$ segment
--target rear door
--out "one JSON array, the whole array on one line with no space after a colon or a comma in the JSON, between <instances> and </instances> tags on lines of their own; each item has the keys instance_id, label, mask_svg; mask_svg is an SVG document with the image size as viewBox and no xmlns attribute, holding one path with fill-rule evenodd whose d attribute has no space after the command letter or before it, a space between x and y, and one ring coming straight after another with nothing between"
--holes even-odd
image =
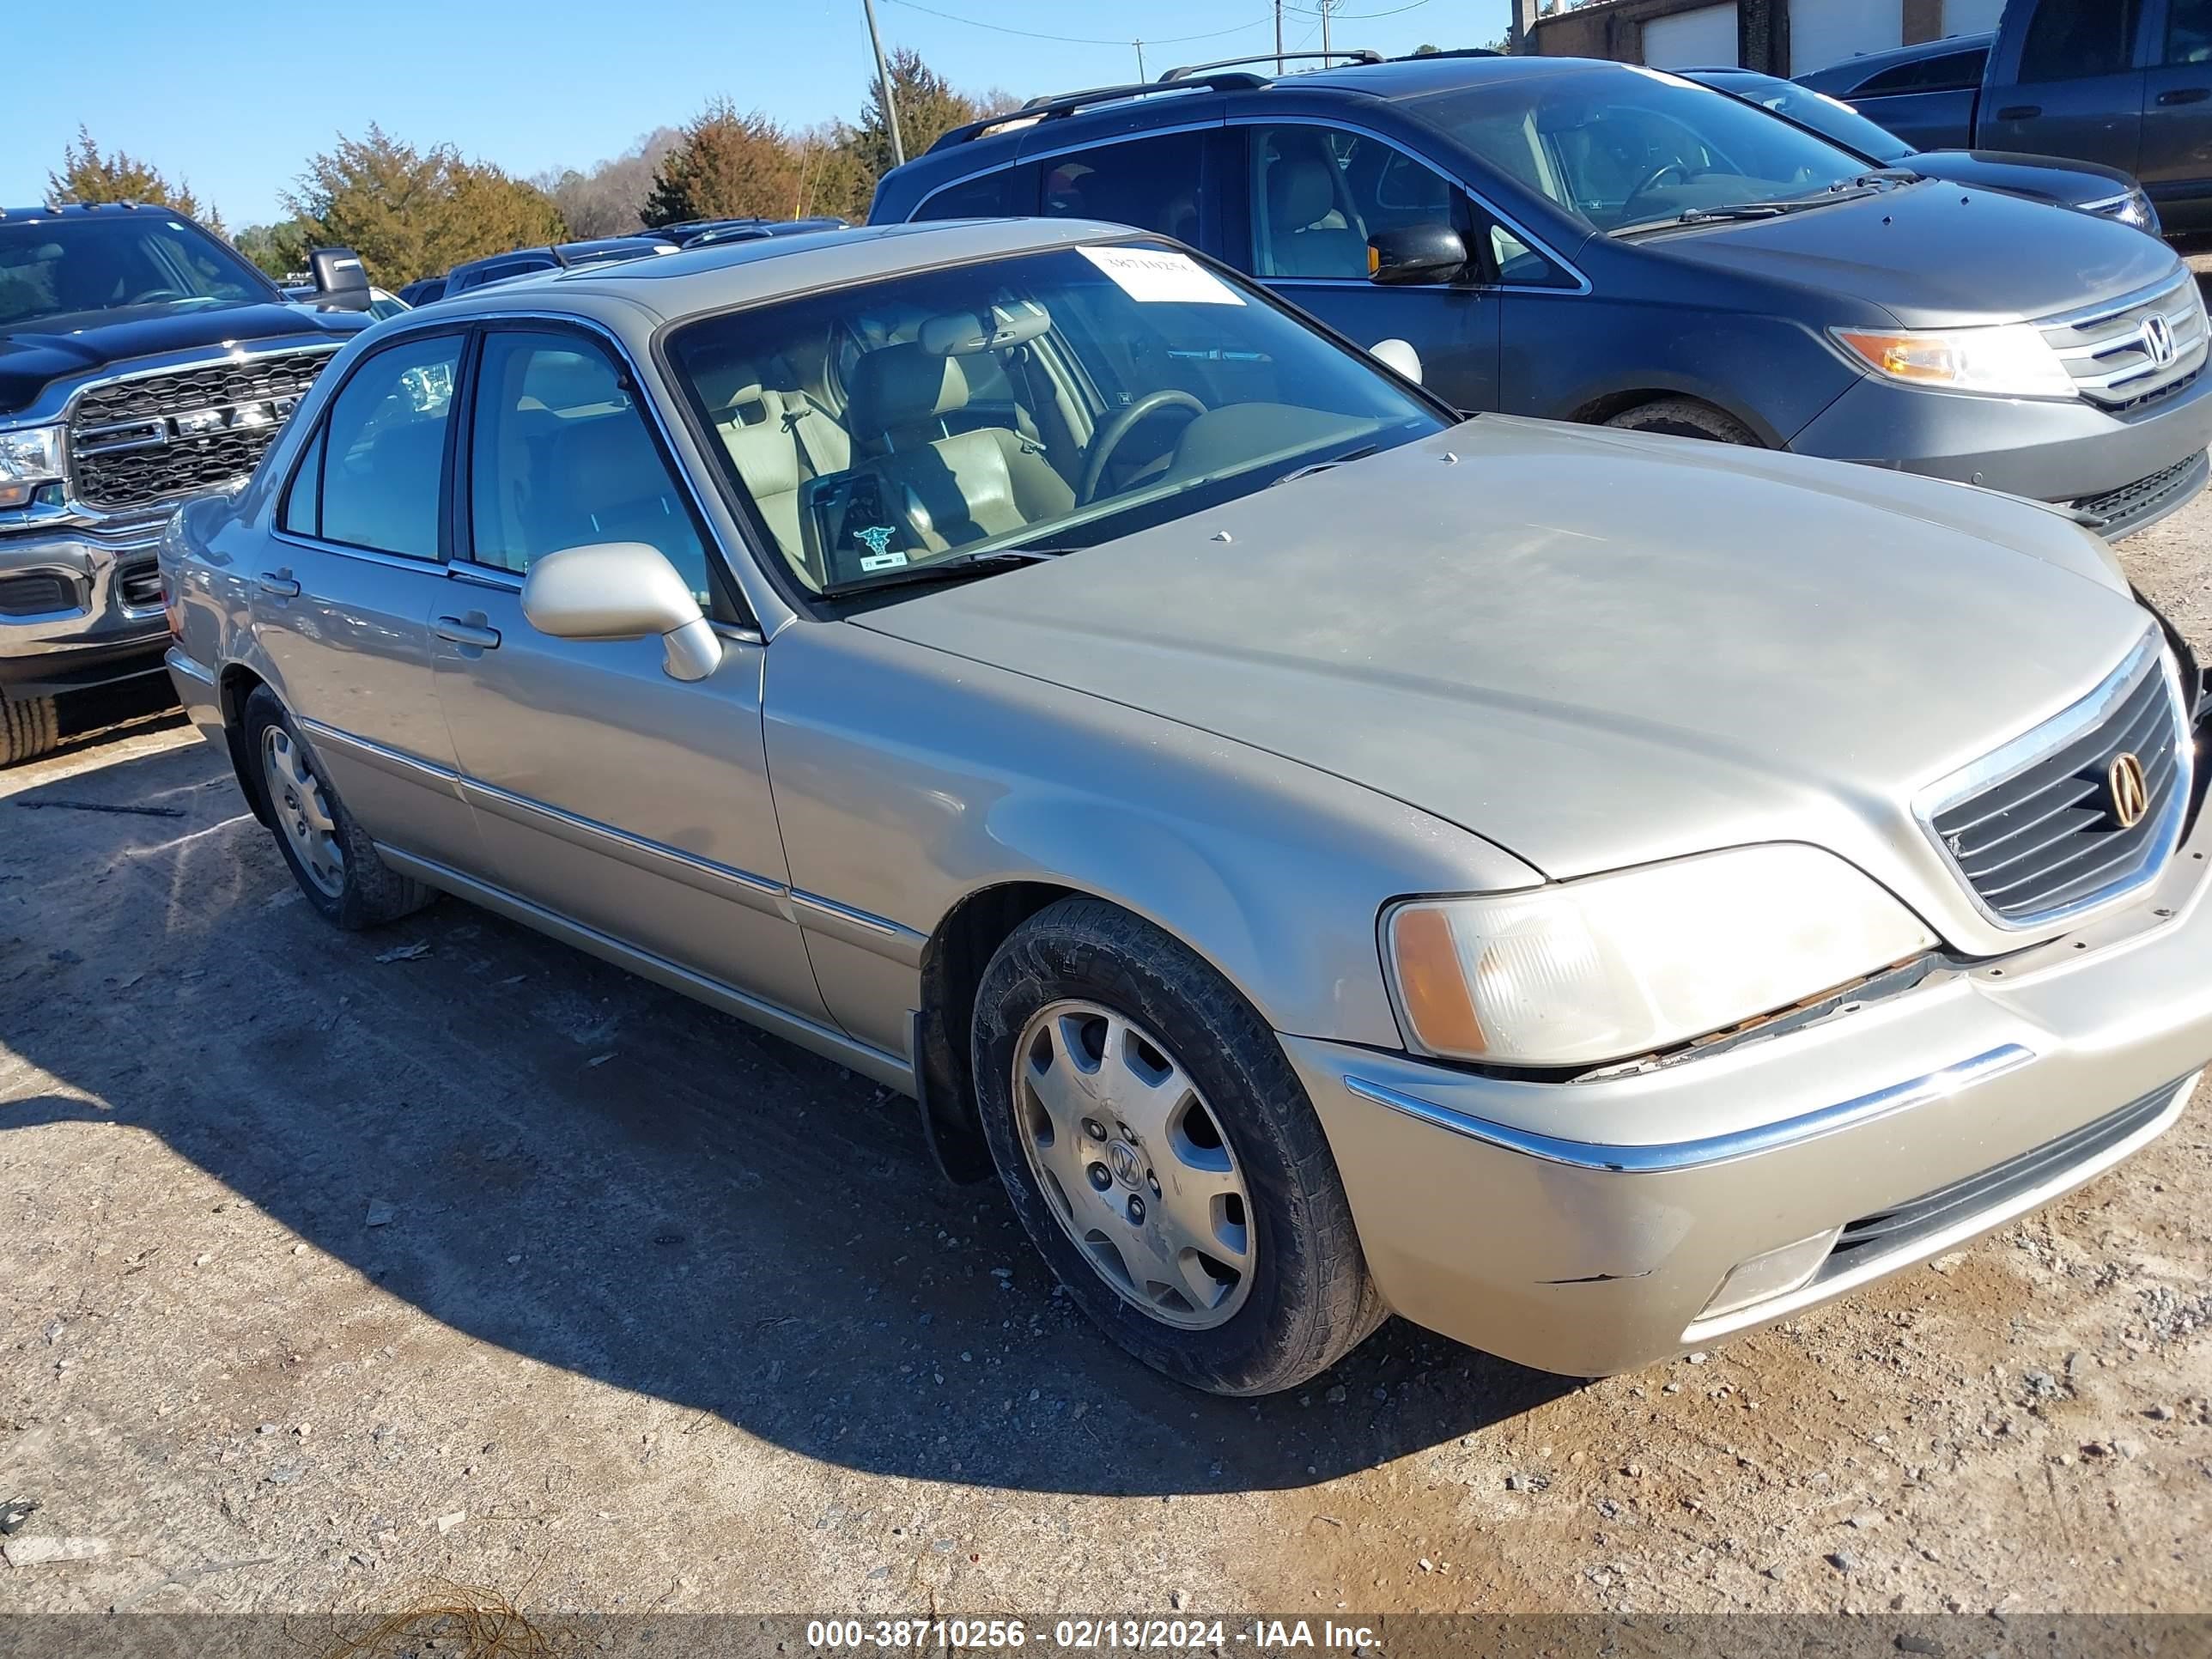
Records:
<instances>
[{"instance_id":1,"label":"rear door","mask_svg":"<svg viewBox=\"0 0 2212 1659\"><path fill-rule=\"evenodd\" d=\"M2172 227L2196 229L2212 223L2212 0L2159 0L2152 22L2152 66L2148 70L2139 177Z\"/></svg>"},{"instance_id":2,"label":"rear door","mask_svg":"<svg viewBox=\"0 0 2212 1659\"><path fill-rule=\"evenodd\" d=\"M2136 173L2142 161L2146 75L2144 52L2146 0L2012 0L1983 97L1977 148L2038 154L2094 161Z\"/></svg>"},{"instance_id":3,"label":"rear door","mask_svg":"<svg viewBox=\"0 0 2212 1659\"><path fill-rule=\"evenodd\" d=\"M285 702L351 811L377 842L467 872L480 866L483 852L457 779L455 754L434 687L429 622L447 592L442 505L450 477L453 392L466 335L452 331L406 336L358 361L328 404L293 470L259 568L243 573L252 594L252 629Z\"/></svg>"}]
</instances>

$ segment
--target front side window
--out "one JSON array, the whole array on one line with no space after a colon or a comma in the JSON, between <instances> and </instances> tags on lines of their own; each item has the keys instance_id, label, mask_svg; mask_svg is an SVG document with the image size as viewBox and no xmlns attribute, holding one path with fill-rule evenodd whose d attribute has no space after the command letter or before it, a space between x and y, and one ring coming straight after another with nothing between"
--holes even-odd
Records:
<instances>
[{"instance_id":1,"label":"front side window","mask_svg":"<svg viewBox=\"0 0 2212 1659\"><path fill-rule=\"evenodd\" d=\"M2064 81L2120 72L2132 67L2141 0L2039 0L2024 42L2019 79L2025 83Z\"/></svg>"},{"instance_id":2,"label":"front side window","mask_svg":"<svg viewBox=\"0 0 2212 1659\"><path fill-rule=\"evenodd\" d=\"M1258 291L1225 279L1182 250L1152 242L1042 251L892 277L692 321L672 332L666 350L678 389L715 445L726 477L797 580L814 592L838 594L911 580L957 556L1001 550L1112 557L1106 543L1259 489L1298 468L1410 442L1447 424L1436 409ZM781 367L818 360L829 338L856 343L825 398L793 391Z\"/></svg>"},{"instance_id":3,"label":"front side window","mask_svg":"<svg viewBox=\"0 0 2212 1659\"><path fill-rule=\"evenodd\" d=\"M242 302L276 302L281 297L266 279L228 246L190 222L165 215L116 213L106 217L58 214L14 222L0 222L0 327L68 330L92 314L142 306L210 307Z\"/></svg>"},{"instance_id":4,"label":"front side window","mask_svg":"<svg viewBox=\"0 0 2212 1659\"><path fill-rule=\"evenodd\" d=\"M711 601L706 549L682 495L622 374L599 345L574 333L496 330L487 334L476 379L477 393L470 447L470 554L475 562L520 574L539 557L564 549L612 542L640 542L659 550L683 575L703 605Z\"/></svg>"},{"instance_id":5,"label":"front side window","mask_svg":"<svg viewBox=\"0 0 2212 1659\"><path fill-rule=\"evenodd\" d=\"M1053 158L1042 162L1043 216L1085 218L1128 225L1194 243L1200 238L1199 195L1206 134L1194 131L1143 137Z\"/></svg>"},{"instance_id":6,"label":"front side window","mask_svg":"<svg viewBox=\"0 0 2212 1659\"><path fill-rule=\"evenodd\" d=\"M1415 106L1419 115L1504 173L1543 195L1598 230L1616 234L1683 222L1686 216L1757 216L1849 199L1865 173L1865 160L1753 106L1669 74L1638 66L1593 67L1586 72L1499 81L1433 97Z\"/></svg>"},{"instance_id":7,"label":"front side window","mask_svg":"<svg viewBox=\"0 0 2212 1659\"><path fill-rule=\"evenodd\" d=\"M2166 66L2194 65L2212 62L2212 0L2169 0L2166 36L2161 61Z\"/></svg>"},{"instance_id":8,"label":"front side window","mask_svg":"<svg viewBox=\"0 0 2212 1659\"><path fill-rule=\"evenodd\" d=\"M441 557L441 496L454 379L463 343L460 335L446 335L402 342L363 360L332 400L322 429L310 448L306 465L319 465L319 489L312 489L296 474L287 505L287 526L349 546L425 559ZM313 528L289 516L301 511L311 495L318 520Z\"/></svg>"},{"instance_id":9,"label":"front side window","mask_svg":"<svg viewBox=\"0 0 2212 1659\"><path fill-rule=\"evenodd\" d=\"M1341 130L1297 124L1251 128L1248 147L1253 273L1265 277L1365 280L1369 274L1367 239L1379 232L1425 224L1457 224L1456 191L1428 165L1379 140Z\"/></svg>"}]
</instances>

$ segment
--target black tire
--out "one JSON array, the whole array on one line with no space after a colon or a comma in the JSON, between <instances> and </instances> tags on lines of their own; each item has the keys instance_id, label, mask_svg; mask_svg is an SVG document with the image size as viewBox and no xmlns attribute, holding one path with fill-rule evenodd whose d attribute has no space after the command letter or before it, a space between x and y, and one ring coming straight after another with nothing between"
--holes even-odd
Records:
<instances>
[{"instance_id":1,"label":"black tire","mask_svg":"<svg viewBox=\"0 0 2212 1659\"><path fill-rule=\"evenodd\" d=\"M1604 422L1607 427L1764 448L1757 435L1740 422L1713 406L1690 398L1668 398L1641 405L1613 416Z\"/></svg>"},{"instance_id":2,"label":"black tire","mask_svg":"<svg viewBox=\"0 0 2212 1659\"><path fill-rule=\"evenodd\" d=\"M1079 1307L1137 1358L1176 1381L1217 1394L1250 1396L1293 1388L1336 1363L1373 1331L1387 1314L1366 1268L1340 1178L1316 1112L1267 1024L1218 973L1160 929L1106 902L1070 898L1053 904L1019 927L994 955L981 982L970 1038L981 1121L994 1162L1025 1230ZM1016 1126L1013 1075L1016 1045L1033 1015L1062 1000L1099 1004L1156 1036L1198 1087L1231 1146L1250 1198L1253 1279L1237 1312L1211 1329L1181 1329L1145 1313L1111 1285L1073 1240L1031 1167Z\"/></svg>"},{"instance_id":3,"label":"black tire","mask_svg":"<svg viewBox=\"0 0 2212 1659\"><path fill-rule=\"evenodd\" d=\"M244 708L243 723L251 782L273 823L280 805L271 801L262 764L264 732L272 726L282 730L306 762L332 821L343 856L343 882L337 894L326 892L307 872L289 838L279 829L271 832L303 895L325 919L343 930L359 931L397 921L425 907L437 896L435 891L385 865L372 842L347 810L312 747L305 742L278 698L264 686L256 688Z\"/></svg>"},{"instance_id":4,"label":"black tire","mask_svg":"<svg viewBox=\"0 0 2212 1659\"><path fill-rule=\"evenodd\" d=\"M19 699L0 696L0 767L24 763L56 748L60 741L57 698L46 696Z\"/></svg>"}]
</instances>

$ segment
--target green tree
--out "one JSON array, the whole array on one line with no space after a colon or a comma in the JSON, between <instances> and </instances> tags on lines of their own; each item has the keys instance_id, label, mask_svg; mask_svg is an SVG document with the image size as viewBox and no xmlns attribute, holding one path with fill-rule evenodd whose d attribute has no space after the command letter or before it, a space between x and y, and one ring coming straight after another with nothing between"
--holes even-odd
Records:
<instances>
[{"instance_id":1,"label":"green tree","mask_svg":"<svg viewBox=\"0 0 2212 1659\"><path fill-rule=\"evenodd\" d=\"M309 226L295 218L277 224L249 226L241 229L233 240L238 251L266 274L277 281L305 269L311 240Z\"/></svg>"},{"instance_id":2,"label":"green tree","mask_svg":"<svg viewBox=\"0 0 2212 1659\"><path fill-rule=\"evenodd\" d=\"M726 99L715 100L683 130L678 143L661 161L642 210L645 222L651 227L704 218L759 216L775 218L791 217L797 209L801 184L801 159L787 136L759 112L740 112Z\"/></svg>"},{"instance_id":3,"label":"green tree","mask_svg":"<svg viewBox=\"0 0 2212 1659\"><path fill-rule=\"evenodd\" d=\"M855 125L839 124L805 192L805 212L835 214L856 221L866 217L878 179L892 166L890 143L877 82L871 76L866 98ZM960 90L927 66L914 49L897 46L889 54L887 64L902 144L907 156L918 156L948 130L1012 109L1018 100L997 88L975 94Z\"/></svg>"},{"instance_id":4,"label":"green tree","mask_svg":"<svg viewBox=\"0 0 2212 1659\"><path fill-rule=\"evenodd\" d=\"M76 142L65 147L62 170L49 173L47 198L54 204L131 202L167 206L204 224L218 234L228 235L218 213L204 210L185 181L172 185L154 166L120 150L104 154L86 128L81 125Z\"/></svg>"},{"instance_id":5,"label":"green tree","mask_svg":"<svg viewBox=\"0 0 2212 1659\"><path fill-rule=\"evenodd\" d=\"M361 255L374 280L391 287L448 270L458 263L510 249L565 240L567 227L545 193L487 163L465 161L451 145L420 150L372 125L361 139L339 136L333 151L314 156L286 200L309 246L347 246Z\"/></svg>"}]
</instances>

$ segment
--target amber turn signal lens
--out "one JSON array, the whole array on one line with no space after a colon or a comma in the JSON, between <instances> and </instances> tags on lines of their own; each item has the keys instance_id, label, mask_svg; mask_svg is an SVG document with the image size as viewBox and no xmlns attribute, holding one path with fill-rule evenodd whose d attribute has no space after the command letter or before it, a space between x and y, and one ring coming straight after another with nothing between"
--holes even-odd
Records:
<instances>
[{"instance_id":1,"label":"amber turn signal lens","mask_svg":"<svg viewBox=\"0 0 2212 1659\"><path fill-rule=\"evenodd\" d=\"M1419 1042L1431 1052L1478 1055L1488 1044L1468 994L1449 917L1437 910L1407 907L1395 916L1389 932L1401 1006Z\"/></svg>"}]
</instances>

